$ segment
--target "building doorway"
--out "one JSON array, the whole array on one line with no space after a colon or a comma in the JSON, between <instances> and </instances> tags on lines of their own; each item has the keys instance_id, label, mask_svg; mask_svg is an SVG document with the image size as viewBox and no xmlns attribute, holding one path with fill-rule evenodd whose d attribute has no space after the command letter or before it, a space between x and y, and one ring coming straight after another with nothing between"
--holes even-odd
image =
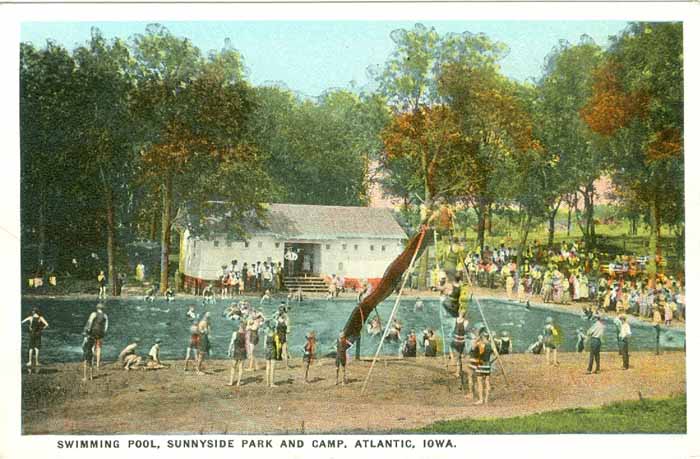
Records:
<instances>
[{"instance_id":1,"label":"building doorway","mask_svg":"<svg viewBox=\"0 0 700 459\"><path fill-rule=\"evenodd\" d=\"M321 244L307 243L286 242L284 248L284 258L285 274L288 277L303 276L318 276L320 272Z\"/></svg>"}]
</instances>

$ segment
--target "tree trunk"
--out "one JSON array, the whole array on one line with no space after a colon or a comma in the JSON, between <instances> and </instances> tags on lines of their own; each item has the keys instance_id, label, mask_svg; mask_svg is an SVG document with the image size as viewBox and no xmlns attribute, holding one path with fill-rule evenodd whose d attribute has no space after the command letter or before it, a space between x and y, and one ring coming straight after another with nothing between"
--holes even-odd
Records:
<instances>
[{"instance_id":1,"label":"tree trunk","mask_svg":"<svg viewBox=\"0 0 700 459\"><path fill-rule=\"evenodd\" d=\"M573 199L568 199L567 202L568 209L567 222L567 237L569 237L571 232L571 227L572 209L572 205Z\"/></svg>"},{"instance_id":2,"label":"tree trunk","mask_svg":"<svg viewBox=\"0 0 700 459\"><path fill-rule=\"evenodd\" d=\"M560 206L562 201L561 197L555 206L552 210L549 216L548 242L548 247L551 249L553 246L554 241L555 225L556 217ZM571 209L569 206L569 218L570 216Z\"/></svg>"},{"instance_id":3,"label":"tree trunk","mask_svg":"<svg viewBox=\"0 0 700 459\"><path fill-rule=\"evenodd\" d=\"M37 267L41 267L44 262L46 243L46 220L45 216L46 208L45 210L46 204L42 193L42 198L39 207L38 211L39 215L38 230L38 240L37 263Z\"/></svg>"},{"instance_id":4,"label":"tree trunk","mask_svg":"<svg viewBox=\"0 0 700 459\"><path fill-rule=\"evenodd\" d=\"M650 228L648 252L649 260L646 269L651 288L656 288L656 281L657 265L656 261L658 241L658 231L659 227L657 206L655 201L653 201L650 206Z\"/></svg>"},{"instance_id":5,"label":"tree trunk","mask_svg":"<svg viewBox=\"0 0 700 459\"><path fill-rule=\"evenodd\" d=\"M527 213L526 217L521 225L521 237L518 249L517 259L516 263L519 269L523 264L523 259L525 251L530 228L532 218L530 213Z\"/></svg>"},{"instance_id":6,"label":"tree trunk","mask_svg":"<svg viewBox=\"0 0 700 459\"><path fill-rule=\"evenodd\" d=\"M477 232L477 245L481 253L484 249L484 244L486 224L486 219L487 207L485 202L482 198L478 198L478 204L476 210L478 219Z\"/></svg>"},{"instance_id":7,"label":"tree trunk","mask_svg":"<svg viewBox=\"0 0 700 459\"><path fill-rule=\"evenodd\" d=\"M149 232L149 240L153 241L154 240L156 239L157 231L157 221L158 213L157 209L154 208L150 213L151 213L151 218Z\"/></svg>"},{"instance_id":8,"label":"tree trunk","mask_svg":"<svg viewBox=\"0 0 700 459\"><path fill-rule=\"evenodd\" d=\"M593 183L589 183L582 192L584 200L584 224L579 226L581 227L585 242L588 250L595 248L596 242L594 214L594 190Z\"/></svg>"},{"instance_id":9,"label":"tree trunk","mask_svg":"<svg viewBox=\"0 0 700 459\"><path fill-rule=\"evenodd\" d=\"M493 217L492 213L493 213L492 205L493 204L489 203L486 208L485 225L488 231L488 236L493 236L492 225Z\"/></svg>"},{"instance_id":10,"label":"tree trunk","mask_svg":"<svg viewBox=\"0 0 700 459\"><path fill-rule=\"evenodd\" d=\"M111 293L113 296L117 296L117 272L115 268L115 215L112 191L109 187L105 187L106 215L107 250L108 272L108 277L111 288Z\"/></svg>"},{"instance_id":11,"label":"tree trunk","mask_svg":"<svg viewBox=\"0 0 700 459\"><path fill-rule=\"evenodd\" d=\"M173 180L172 175L168 174L165 179L162 189L163 197L162 220L161 243L161 261L160 284L160 290L162 294L168 289L169 275L169 265L170 243L171 223L172 217L171 213L172 207L172 194Z\"/></svg>"}]
</instances>

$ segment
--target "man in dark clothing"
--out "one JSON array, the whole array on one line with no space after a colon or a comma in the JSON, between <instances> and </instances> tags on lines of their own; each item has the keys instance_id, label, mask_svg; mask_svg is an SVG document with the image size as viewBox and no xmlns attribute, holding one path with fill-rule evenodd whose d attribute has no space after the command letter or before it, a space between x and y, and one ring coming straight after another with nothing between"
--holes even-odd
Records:
<instances>
[{"instance_id":1,"label":"man in dark clothing","mask_svg":"<svg viewBox=\"0 0 700 459\"><path fill-rule=\"evenodd\" d=\"M101 354L102 341L108 329L108 316L103 312L103 303L98 303L96 307L96 311L91 314L88 319L84 328L84 334L89 337L91 342L94 342L94 355L96 363L96 369L99 370Z\"/></svg>"}]
</instances>

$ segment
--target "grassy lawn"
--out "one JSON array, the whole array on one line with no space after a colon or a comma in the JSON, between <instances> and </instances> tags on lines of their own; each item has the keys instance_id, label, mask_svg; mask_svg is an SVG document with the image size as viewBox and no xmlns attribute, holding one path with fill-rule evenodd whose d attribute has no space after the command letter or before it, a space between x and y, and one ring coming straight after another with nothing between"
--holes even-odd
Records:
<instances>
[{"instance_id":1,"label":"grassy lawn","mask_svg":"<svg viewBox=\"0 0 700 459\"><path fill-rule=\"evenodd\" d=\"M512 418L479 420L467 419L451 421L442 421L418 430L422 433L461 433L484 434L525 433L559 434L572 433L687 433L686 397L685 394L668 399L618 402L598 408L590 408L570 409Z\"/></svg>"}]
</instances>

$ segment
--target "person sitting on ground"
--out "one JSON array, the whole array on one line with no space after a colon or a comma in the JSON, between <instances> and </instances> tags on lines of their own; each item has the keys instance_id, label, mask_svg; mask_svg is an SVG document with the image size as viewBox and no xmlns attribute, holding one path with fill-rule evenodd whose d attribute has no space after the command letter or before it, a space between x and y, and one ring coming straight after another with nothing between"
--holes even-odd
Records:
<instances>
[{"instance_id":1,"label":"person sitting on ground","mask_svg":"<svg viewBox=\"0 0 700 459\"><path fill-rule=\"evenodd\" d=\"M120 365L127 371L136 368L141 365L142 361L141 357L136 354L136 349L138 346L138 342L134 342L126 346L120 353L118 357L118 361Z\"/></svg>"},{"instance_id":2,"label":"person sitting on ground","mask_svg":"<svg viewBox=\"0 0 700 459\"><path fill-rule=\"evenodd\" d=\"M500 339L495 340L497 346L498 354L503 355L512 353L512 341L507 331L502 331Z\"/></svg>"},{"instance_id":3,"label":"person sitting on ground","mask_svg":"<svg viewBox=\"0 0 700 459\"><path fill-rule=\"evenodd\" d=\"M154 344L149 351L148 355L148 359L146 363L145 369L150 370L154 370L158 369L165 368L165 365L161 362L160 357L160 347L161 341L160 339L156 339Z\"/></svg>"},{"instance_id":4,"label":"person sitting on ground","mask_svg":"<svg viewBox=\"0 0 700 459\"><path fill-rule=\"evenodd\" d=\"M541 354L544 348L544 339L543 335L539 335L536 341L529 346L527 350L528 353L538 354L537 355Z\"/></svg>"}]
</instances>

